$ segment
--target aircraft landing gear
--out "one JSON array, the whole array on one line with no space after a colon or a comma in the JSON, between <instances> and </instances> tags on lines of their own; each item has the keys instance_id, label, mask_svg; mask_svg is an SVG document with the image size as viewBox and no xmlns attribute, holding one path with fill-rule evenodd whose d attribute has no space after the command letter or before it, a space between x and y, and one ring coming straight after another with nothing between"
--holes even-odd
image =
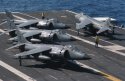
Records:
<instances>
[{"instance_id":1,"label":"aircraft landing gear","mask_svg":"<svg viewBox=\"0 0 125 81\"><path fill-rule=\"evenodd\" d=\"M115 33L115 27L113 27L112 32L113 36Z\"/></svg>"},{"instance_id":2,"label":"aircraft landing gear","mask_svg":"<svg viewBox=\"0 0 125 81\"><path fill-rule=\"evenodd\" d=\"M20 55L19 58L19 65L22 66L22 59Z\"/></svg>"},{"instance_id":3,"label":"aircraft landing gear","mask_svg":"<svg viewBox=\"0 0 125 81\"><path fill-rule=\"evenodd\" d=\"M77 35L79 36L79 28L77 31Z\"/></svg>"}]
</instances>

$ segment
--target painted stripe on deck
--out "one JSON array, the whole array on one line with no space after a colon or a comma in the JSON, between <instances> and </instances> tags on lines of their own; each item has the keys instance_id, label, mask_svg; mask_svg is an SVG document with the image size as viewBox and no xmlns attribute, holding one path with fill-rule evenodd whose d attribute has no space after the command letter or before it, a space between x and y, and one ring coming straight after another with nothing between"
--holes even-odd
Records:
<instances>
[{"instance_id":1,"label":"painted stripe on deck","mask_svg":"<svg viewBox=\"0 0 125 81\"><path fill-rule=\"evenodd\" d=\"M118 45L111 45L109 46L103 46L105 47L112 50L125 50L125 47Z\"/></svg>"},{"instance_id":2,"label":"painted stripe on deck","mask_svg":"<svg viewBox=\"0 0 125 81\"><path fill-rule=\"evenodd\" d=\"M12 15L15 17L22 20L27 20L27 19L20 17L16 15Z\"/></svg>"},{"instance_id":3,"label":"painted stripe on deck","mask_svg":"<svg viewBox=\"0 0 125 81\"><path fill-rule=\"evenodd\" d=\"M48 75L51 77L55 79L56 80L57 80L59 79L51 75Z\"/></svg>"},{"instance_id":4,"label":"painted stripe on deck","mask_svg":"<svg viewBox=\"0 0 125 81\"><path fill-rule=\"evenodd\" d=\"M0 12L0 14L3 13L1 14L5 14L5 12ZM18 12L10 12L13 13L20 13Z\"/></svg>"},{"instance_id":5,"label":"painted stripe on deck","mask_svg":"<svg viewBox=\"0 0 125 81\"><path fill-rule=\"evenodd\" d=\"M13 73L25 80L28 81L36 81L36 80L27 75L16 69L4 62L0 60L0 66L1 66Z\"/></svg>"},{"instance_id":6,"label":"painted stripe on deck","mask_svg":"<svg viewBox=\"0 0 125 81\"><path fill-rule=\"evenodd\" d=\"M94 72L102 74L103 76L104 77L112 81L123 81L118 78L106 73L96 69L86 65L80 62L76 61L75 62L81 66L81 67L92 70Z\"/></svg>"},{"instance_id":7,"label":"painted stripe on deck","mask_svg":"<svg viewBox=\"0 0 125 81\"><path fill-rule=\"evenodd\" d=\"M4 33L5 32L4 30L0 29L0 32ZM7 35L9 35L9 33L5 33Z\"/></svg>"},{"instance_id":8,"label":"painted stripe on deck","mask_svg":"<svg viewBox=\"0 0 125 81\"><path fill-rule=\"evenodd\" d=\"M1 78L0 81L3 81Z\"/></svg>"},{"instance_id":9,"label":"painted stripe on deck","mask_svg":"<svg viewBox=\"0 0 125 81\"><path fill-rule=\"evenodd\" d=\"M30 17L36 19L40 19L35 17L34 17L24 13L19 12L19 14L20 14Z\"/></svg>"},{"instance_id":10,"label":"painted stripe on deck","mask_svg":"<svg viewBox=\"0 0 125 81\"><path fill-rule=\"evenodd\" d=\"M6 23L6 20L4 23L3 21L0 25L2 25Z\"/></svg>"}]
</instances>

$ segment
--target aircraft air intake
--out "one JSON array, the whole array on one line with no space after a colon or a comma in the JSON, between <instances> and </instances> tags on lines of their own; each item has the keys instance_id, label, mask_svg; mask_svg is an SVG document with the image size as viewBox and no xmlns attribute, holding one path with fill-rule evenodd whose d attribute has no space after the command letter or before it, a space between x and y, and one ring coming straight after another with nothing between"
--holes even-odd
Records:
<instances>
[{"instance_id":1,"label":"aircraft air intake","mask_svg":"<svg viewBox=\"0 0 125 81\"><path fill-rule=\"evenodd\" d=\"M69 59L70 58L69 51L64 49L63 49L59 52L52 52L51 54L52 58L57 59Z\"/></svg>"},{"instance_id":2,"label":"aircraft air intake","mask_svg":"<svg viewBox=\"0 0 125 81\"><path fill-rule=\"evenodd\" d=\"M46 34L42 35L44 34L40 35L41 40L42 39L43 40L48 40L46 41L50 40L48 41L53 41L58 39L57 35L54 33L49 33L51 34Z\"/></svg>"}]
</instances>

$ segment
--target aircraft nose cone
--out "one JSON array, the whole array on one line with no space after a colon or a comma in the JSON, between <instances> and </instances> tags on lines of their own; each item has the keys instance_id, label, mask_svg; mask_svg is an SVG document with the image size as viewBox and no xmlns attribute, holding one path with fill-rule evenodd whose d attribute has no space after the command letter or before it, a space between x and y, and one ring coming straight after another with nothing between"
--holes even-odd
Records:
<instances>
[{"instance_id":1,"label":"aircraft nose cone","mask_svg":"<svg viewBox=\"0 0 125 81\"><path fill-rule=\"evenodd\" d=\"M62 41L71 41L75 39L70 36L66 35L60 35L58 39Z\"/></svg>"},{"instance_id":2,"label":"aircraft nose cone","mask_svg":"<svg viewBox=\"0 0 125 81\"><path fill-rule=\"evenodd\" d=\"M66 25L65 24L65 29L67 29L72 28L70 26Z\"/></svg>"},{"instance_id":3,"label":"aircraft nose cone","mask_svg":"<svg viewBox=\"0 0 125 81\"><path fill-rule=\"evenodd\" d=\"M71 42L72 41L76 41L76 39L72 37L70 37Z\"/></svg>"},{"instance_id":4,"label":"aircraft nose cone","mask_svg":"<svg viewBox=\"0 0 125 81\"><path fill-rule=\"evenodd\" d=\"M82 52L76 52L78 51L75 52L70 55L72 58L72 59L79 60L87 60L91 59L88 55Z\"/></svg>"},{"instance_id":5,"label":"aircraft nose cone","mask_svg":"<svg viewBox=\"0 0 125 81\"><path fill-rule=\"evenodd\" d=\"M79 60L87 60L91 59L90 56L87 55L87 54L80 52L78 53L77 51L77 54L79 58Z\"/></svg>"},{"instance_id":6,"label":"aircraft nose cone","mask_svg":"<svg viewBox=\"0 0 125 81\"><path fill-rule=\"evenodd\" d=\"M90 56L89 56L86 54L84 54L83 58L84 60L88 60L91 59Z\"/></svg>"}]
</instances>

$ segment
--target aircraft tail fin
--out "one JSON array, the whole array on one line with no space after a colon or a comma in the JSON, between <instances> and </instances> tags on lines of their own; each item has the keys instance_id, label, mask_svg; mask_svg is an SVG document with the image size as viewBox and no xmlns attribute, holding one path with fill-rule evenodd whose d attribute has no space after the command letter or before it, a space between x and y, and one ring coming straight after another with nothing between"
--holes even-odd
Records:
<instances>
[{"instance_id":1,"label":"aircraft tail fin","mask_svg":"<svg viewBox=\"0 0 125 81\"><path fill-rule=\"evenodd\" d=\"M110 27L114 25L111 24L111 18L109 18L104 22L105 26L106 27L101 27L99 31L98 30L97 34L104 32L108 30L109 31L111 31Z\"/></svg>"},{"instance_id":2,"label":"aircraft tail fin","mask_svg":"<svg viewBox=\"0 0 125 81\"><path fill-rule=\"evenodd\" d=\"M10 50L15 48L25 46L26 43L29 43L23 36L19 30L17 29L16 31L17 35L17 39L18 43L17 41L16 45L13 46L8 48L8 49L5 50ZM23 51L23 49L21 48L19 49Z\"/></svg>"},{"instance_id":3,"label":"aircraft tail fin","mask_svg":"<svg viewBox=\"0 0 125 81\"><path fill-rule=\"evenodd\" d=\"M100 30L96 33L99 34L108 30L110 31L112 30L108 27L104 27L100 28Z\"/></svg>"},{"instance_id":4,"label":"aircraft tail fin","mask_svg":"<svg viewBox=\"0 0 125 81\"><path fill-rule=\"evenodd\" d=\"M9 33L10 36L13 37L15 36L15 31L17 27L16 26L13 22L14 21L10 20L10 18L7 18L7 29L3 29L6 31L0 34L1 35L8 33Z\"/></svg>"},{"instance_id":5,"label":"aircraft tail fin","mask_svg":"<svg viewBox=\"0 0 125 81\"><path fill-rule=\"evenodd\" d=\"M108 18L105 22L105 23L107 26L111 26L112 25L111 22L111 18Z\"/></svg>"},{"instance_id":6,"label":"aircraft tail fin","mask_svg":"<svg viewBox=\"0 0 125 81\"><path fill-rule=\"evenodd\" d=\"M85 27L82 23L76 23L76 27L77 31L79 29L81 29Z\"/></svg>"},{"instance_id":7,"label":"aircraft tail fin","mask_svg":"<svg viewBox=\"0 0 125 81\"><path fill-rule=\"evenodd\" d=\"M17 28L13 21L9 18L7 18L7 25L9 26L7 26L9 30L12 30Z\"/></svg>"},{"instance_id":8,"label":"aircraft tail fin","mask_svg":"<svg viewBox=\"0 0 125 81\"><path fill-rule=\"evenodd\" d=\"M6 10L5 11L5 12L8 18L11 18L9 19L14 20L14 17L10 11Z\"/></svg>"},{"instance_id":9,"label":"aircraft tail fin","mask_svg":"<svg viewBox=\"0 0 125 81\"><path fill-rule=\"evenodd\" d=\"M81 23L76 23L76 29L81 29L87 27L86 25L90 24L92 23L88 20L84 20L84 21L79 22Z\"/></svg>"},{"instance_id":10,"label":"aircraft tail fin","mask_svg":"<svg viewBox=\"0 0 125 81\"><path fill-rule=\"evenodd\" d=\"M84 13L79 13L75 15L75 18L80 19L80 17L82 17Z\"/></svg>"},{"instance_id":11,"label":"aircraft tail fin","mask_svg":"<svg viewBox=\"0 0 125 81\"><path fill-rule=\"evenodd\" d=\"M16 31L17 35L18 43L28 43L30 42L26 40L26 39L21 32L17 29Z\"/></svg>"}]
</instances>

